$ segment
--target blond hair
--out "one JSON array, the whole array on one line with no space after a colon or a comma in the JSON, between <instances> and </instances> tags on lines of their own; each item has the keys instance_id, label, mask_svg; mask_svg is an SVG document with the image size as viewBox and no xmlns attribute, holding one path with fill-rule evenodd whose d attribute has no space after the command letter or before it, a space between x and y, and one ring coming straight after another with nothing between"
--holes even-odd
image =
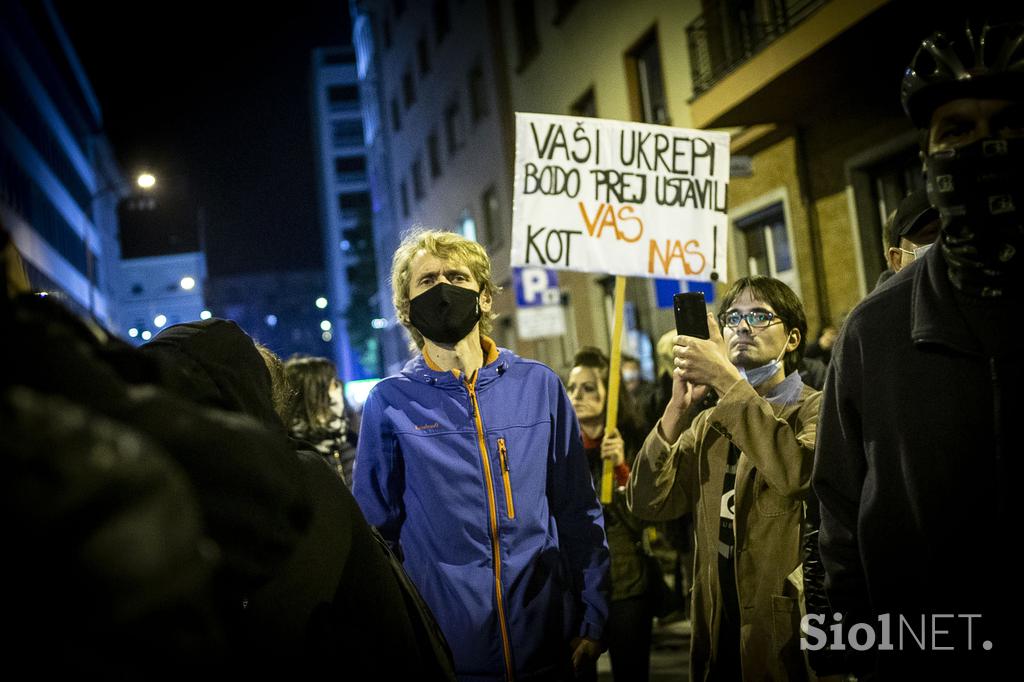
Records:
<instances>
[{"instance_id":1,"label":"blond hair","mask_svg":"<svg viewBox=\"0 0 1024 682\"><path fill-rule=\"evenodd\" d=\"M486 294L492 301L500 290L492 281L490 259L481 245L454 232L420 228L414 228L404 236L403 240L394 254L391 273L392 281L393 303L399 320L409 333L412 339L411 349L415 351L423 348L424 338L412 325L409 319L411 264L416 255L422 251L443 260L449 260L467 267L480 287L481 294ZM480 317L480 333L489 334L493 327L492 321L497 315L487 314Z\"/></svg>"}]
</instances>

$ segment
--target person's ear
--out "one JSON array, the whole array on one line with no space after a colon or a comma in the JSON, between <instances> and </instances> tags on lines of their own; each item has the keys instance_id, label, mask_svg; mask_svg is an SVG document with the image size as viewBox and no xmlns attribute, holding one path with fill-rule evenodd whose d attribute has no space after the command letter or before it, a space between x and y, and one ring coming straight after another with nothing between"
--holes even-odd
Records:
<instances>
[{"instance_id":1,"label":"person's ear","mask_svg":"<svg viewBox=\"0 0 1024 682\"><path fill-rule=\"evenodd\" d=\"M787 340L786 349L788 353L795 350L799 347L801 339L801 334L800 329L794 328L789 331L789 337Z\"/></svg>"},{"instance_id":2,"label":"person's ear","mask_svg":"<svg viewBox=\"0 0 1024 682\"><path fill-rule=\"evenodd\" d=\"M897 247L889 247L887 251L887 260L889 265L889 269L894 272L899 272L902 268L902 251Z\"/></svg>"},{"instance_id":3,"label":"person's ear","mask_svg":"<svg viewBox=\"0 0 1024 682\"><path fill-rule=\"evenodd\" d=\"M487 290L483 290L480 295L480 307L483 313L490 313L491 309L493 305L493 298Z\"/></svg>"}]
</instances>

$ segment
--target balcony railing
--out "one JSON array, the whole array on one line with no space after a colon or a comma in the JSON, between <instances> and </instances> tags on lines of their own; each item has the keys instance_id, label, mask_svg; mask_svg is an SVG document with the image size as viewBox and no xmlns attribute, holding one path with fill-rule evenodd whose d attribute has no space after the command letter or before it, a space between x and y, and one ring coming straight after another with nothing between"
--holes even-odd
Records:
<instances>
[{"instance_id":1,"label":"balcony railing","mask_svg":"<svg viewBox=\"0 0 1024 682\"><path fill-rule=\"evenodd\" d=\"M713 0L704 4L704 13L686 28L692 75L694 97L700 96L736 68L753 57L829 0L763 0L757 3L746 0Z\"/></svg>"}]
</instances>

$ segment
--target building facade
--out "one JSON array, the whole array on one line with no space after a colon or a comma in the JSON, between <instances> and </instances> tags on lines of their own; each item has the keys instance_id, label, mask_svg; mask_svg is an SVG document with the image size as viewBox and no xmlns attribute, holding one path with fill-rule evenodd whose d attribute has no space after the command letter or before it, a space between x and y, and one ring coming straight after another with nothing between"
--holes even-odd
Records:
<instances>
[{"instance_id":1,"label":"building facade","mask_svg":"<svg viewBox=\"0 0 1024 682\"><path fill-rule=\"evenodd\" d=\"M256 341L266 346L285 359L295 354L329 357L336 327L327 312L326 296L315 296L310 292L326 292L323 272L319 270L299 270L211 276L208 280L206 291L207 310L213 317L233 320Z\"/></svg>"},{"instance_id":2,"label":"building facade","mask_svg":"<svg viewBox=\"0 0 1024 682\"><path fill-rule=\"evenodd\" d=\"M0 93L0 220L23 257L32 287L60 297L69 307L113 330L120 328L114 293L118 286L117 204L124 185L114 155L104 134L102 110L51 1L34 2L5 2L0 5Z\"/></svg>"},{"instance_id":3,"label":"building facade","mask_svg":"<svg viewBox=\"0 0 1024 682\"><path fill-rule=\"evenodd\" d=\"M317 48L313 51L311 67L315 149L318 166L320 219L324 242L328 305L326 311L333 325L331 351L344 380L357 380L378 376L380 372L380 354L377 335L372 323L379 315L374 298L377 286L370 190L368 182L366 148L354 52L350 46Z\"/></svg>"},{"instance_id":4,"label":"building facade","mask_svg":"<svg viewBox=\"0 0 1024 682\"><path fill-rule=\"evenodd\" d=\"M404 232L415 226L453 230L481 242L492 256L494 281L507 289L511 281L508 256L511 215L511 111L504 85L504 59L496 6L483 2L396 2L392 0L354 0L351 4L367 146L377 272L378 331L386 373L397 371L410 354L405 334L395 317L390 280L391 260ZM506 343L510 323L508 304L499 302L498 343Z\"/></svg>"},{"instance_id":5,"label":"building facade","mask_svg":"<svg viewBox=\"0 0 1024 682\"><path fill-rule=\"evenodd\" d=\"M812 335L825 324L835 324L871 290L884 265L881 233L884 218L910 190L923 186L917 136L900 110L898 81L920 41L941 25L963 25L962 8L882 0L786 0L752 3L739 0L507 0L489 3L366 1L352 3L362 86L373 88L372 125L380 157L369 163L374 206L390 207L390 215L375 218L378 263L383 271L401 230L416 222L474 233L495 259L498 282L507 288L497 301L498 341L560 369L581 344L610 347L612 277L560 271L559 277L566 319L563 337L531 341L516 339L508 256L512 198L513 116L516 111L606 118L730 132L733 167L728 196L730 279L758 273L786 281L804 302ZM638 355L649 370L651 345L674 325L664 285L681 285L631 277L627 285L625 350ZM380 310L394 322L385 277L380 276ZM710 289L713 296L731 283L723 280Z\"/></svg>"}]
</instances>

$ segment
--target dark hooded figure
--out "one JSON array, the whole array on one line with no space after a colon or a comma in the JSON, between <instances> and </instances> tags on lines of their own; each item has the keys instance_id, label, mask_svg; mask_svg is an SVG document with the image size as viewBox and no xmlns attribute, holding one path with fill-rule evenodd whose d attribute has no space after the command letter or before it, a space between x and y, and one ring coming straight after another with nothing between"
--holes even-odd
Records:
<instances>
[{"instance_id":1,"label":"dark hooded figure","mask_svg":"<svg viewBox=\"0 0 1024 682\"><path fill-rule=\"evenodd\" d=\"M285 672L305 669L390 670L396 675L432 679L435 654L421 630L381 546L375 540L347 487L318 453L293 441L291 451L281 454L300 463L310 513L307 526L286 562L267 583L247 593L230 615L228 632L243 667L261 675L275 669ZM276 435L286 436L273 396L285 393L283 371L273 380L274 355L258 346L232 321L212 319L169 327L141 349L144 354L158 361L164 386L179 394L209 406L250 416Z\"/></svg>"},{"instance_id":2,"label":"dark hooded figure","mask_svg":"<svg viewBox=\"0 0 1024 682\"><path fill-rule=\"evenodd\" d=\"M0 349L7 360L0 378L0 456L5 464L4 518L8 520L4 581L18 593L5 613L19 628L9 665L26 660L38 671L74 671L108 679L181 677L182 671L264 677L332 669L361 678L367 671L390 672L401 679L449 679L450 661L431 636L429 614L424 615L367 526L346 488L316 453L297 452L272 408L270 378L251 340L235 324L217 320L167 329L146 351L137 350L69 311L53 296L42 298L8 282L21 263L0 229L6 295L0 295Z\"/></svg>"}]
</instances>

